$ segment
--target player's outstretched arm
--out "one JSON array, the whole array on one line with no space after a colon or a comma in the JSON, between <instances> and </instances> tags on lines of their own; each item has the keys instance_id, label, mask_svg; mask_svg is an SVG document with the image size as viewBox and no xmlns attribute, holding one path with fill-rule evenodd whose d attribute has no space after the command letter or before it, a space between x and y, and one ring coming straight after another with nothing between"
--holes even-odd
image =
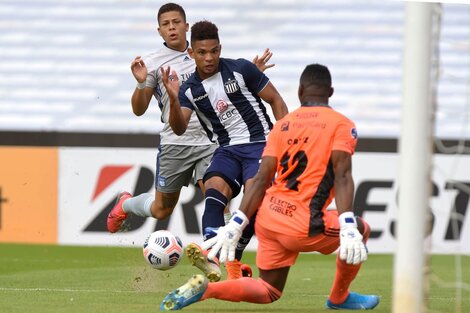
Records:
<instances>
[{"instance_id":1,"label":"player's outstretched arm","mask_svg":"<svg viewBox=\"0 0 470 313\"><path fill-rule=\"evenodd\" d=\"M190 118L192 111L187 108L181 108L180 102L178 97L179 93L179 82L177 73L173 69L170 76L170 67L167 67L167 69L161 68L162 81L168 94L170 105L169 119L169 123L174 133L178 135L182 135L186 131Z\"/></svg>"},{"instance_id":2,"label":"player's outstretched arm","mask_svg":"<svg viewBox=\"0 0 470 313\"><path fill-rule=\"evenodd\" d=\"M133 75L137 82L137 85L135 89L131 98L131 103L133 111L135 115L139 116L143 115L146 111L148 107L152 97L153 93L153 88L146 87L146 81L148 72L145 64L143 60L139 55L131 63L131 71Z\"/></svg>"},{"instance_id":3,"label":"player's outstretched arm","mask_svg":"<svg viewBox=\"0 0 470 313\"><path fill-rule=\"evenodd\" d=\"M275 118L276 120L280 120L282 118L288 113L288 109L286 104L281 96L277 90L271 82L270 81L264 88L258 95L265 101L270 104Z\"/></svg>"},{"instance_id":4,"label":"player's outstretched arm","mask_svg":"<svg viewBox=\"0 0 470 313\"><path fill-rule=\"evenodd\" d=\"M367 251L362 240L363 238L357 228L357 225L352 208L354 188L354 182L352 176L351 154L343 151L335 151L332 152L332 160L335 176L335 201L339 215L340 229L340 259L344 260L349 264L358 264L367 260Z\"/></svg>"}]
</instances>

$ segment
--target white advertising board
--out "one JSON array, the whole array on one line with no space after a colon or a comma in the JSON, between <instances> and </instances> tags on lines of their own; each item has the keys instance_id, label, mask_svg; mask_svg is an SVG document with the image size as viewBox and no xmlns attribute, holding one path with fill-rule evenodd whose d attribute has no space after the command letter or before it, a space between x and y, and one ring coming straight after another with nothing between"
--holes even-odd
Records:
<instances>
[{"instance_id":1,"label":"white advertising board","mask_svg":"<svg viewBox=\"0 0 470 313\"><path fill-rule=\"evenodd\" d=\"M117 194L123 189L138 195L143 192L154 192L154 180L156 149L146 148L73 148L61 147L59 159L59 244L79 245L141 246L147 235L156 229L166 228L180 236L184 243L201 241L201 219L204 207L201 194L192 186L182 189L180 200L171 217L163 222L152 219L135 218L130 221L130 230L110 235L106 230L106 217L115 200ZM370 253L391 253L395 250L394 228L397 206L399 156L394 153L356 153L353 158L353 172L356 190L354 206L356 214L363 216L371 224L372 233L368 245ZM432 253L470 253L470 232L468 208L470 183L470 156L435 155L434 160L432 200L430 204L434 219L432 235L428 239ZM254 238L247 249L252 250L256 248L256 238ZM238 207L240 196L231 203L232 208Z\"/></svg>"},{"instance_id":2,"label":"white advertising board","mask_svg":"<svg viewBox=\"0 0 470 313\"><path fill-rule=\"evenodd\" d=\"M201 224L204 205L201 192L192 185L183 188L179 201L172 215L166 221L158 221L152 218L145 218L133 217L130 221L129 230L113 234L108 233L106 227L106 217L114 203L119 192L124 190L136 195L145 192L154 193L154 182L156 155L156 149L146 148L73 148L61 147L59 161L59 244L82 245L142 246L147 236L156 229L167 229L178 235L185 244L193 241L202 242ZM258 245L254 237L247 248L253 250ZM231 206L236 207L242 198L238 197L232 201Z\"/></svg>"}]
</instances>

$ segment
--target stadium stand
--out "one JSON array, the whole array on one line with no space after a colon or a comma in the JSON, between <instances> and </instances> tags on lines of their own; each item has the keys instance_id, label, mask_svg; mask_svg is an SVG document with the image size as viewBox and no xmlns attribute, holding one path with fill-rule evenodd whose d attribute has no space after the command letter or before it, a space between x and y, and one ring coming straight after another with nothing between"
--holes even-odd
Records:
<instances>
[{"instance_id":1,"label":"stadium stand","mask_svg":"<svg viewBox=\"0 0 470 313\"><path fill-rule=\"evenodd\" d=\"M156 133L160 128L158 107L154 105L146 115L137 118L132 114L129 100L135 84L129 68L131 60L137 55L149 53L162 43L156 31L156 12L161 2L129 0L71 0L63 1L5 0L0 2L0 130L28 131ZM211 20L219 26L224 56L251 58L268 46L274 53L273 61L277 65L267 73L292 108L297 106L297 79L305 64L316 62L328 65L334 75L335 95L332 99L332 105L356 121L361 136L376 137L398 137L400 130L400 114L404 11L405 3L398 1L355 1L259 0L217 1L207 0L193 1L175 1L186 8L189 24L202 19ZM470 41L470 5L444 4L443 9L440 46L441 62L438 90L439 100L436 131L442 138L459 138L470 133L464 126L469 121Z\"/></svg>"}]
</instances>

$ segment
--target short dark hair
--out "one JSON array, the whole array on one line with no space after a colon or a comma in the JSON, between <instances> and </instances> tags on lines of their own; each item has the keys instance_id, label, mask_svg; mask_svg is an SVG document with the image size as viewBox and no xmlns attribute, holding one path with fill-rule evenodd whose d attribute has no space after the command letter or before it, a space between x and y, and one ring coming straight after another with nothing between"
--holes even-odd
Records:
<instances>
[{"instance_id":1,"label":"short dark hair","mask_svg":"<svg viewBox=\"0 0 470 313\"><path fill-rule=\"evenodd\" d=\"M175 11L180 13L183 18L184 22L186 22L186 15L184 10L180 5L173 3L167 3L163 5L162 5L159 10L157 14L157 18L159 25L160 23L160 16L165 13Z\"/></svg>"},{"instance_id":2,"label":"short dark hair","mask_svg":"<svg viewBox=\"0 0 470 313\"><path fill-rule=\"evenodd\" d=\"M195 41L199 41L211 39L215 39L219 41L218 30L217 26L211 22L206 20L201 21L197 22L191 27L191 44Z\"/></svg>"},{"instance_id":3,"label":"short dark hair","mask_svg":"<svg viewBox=\"0 0 470 313\"><path fill-rule=\"evenodd\" d=\"M301 85L315 85L325 87L331 87L332 83L331 75L329 70L326 66L319 64L309 64L304 70L301 75L300 80Z\"/></svg>"}]
</instances>

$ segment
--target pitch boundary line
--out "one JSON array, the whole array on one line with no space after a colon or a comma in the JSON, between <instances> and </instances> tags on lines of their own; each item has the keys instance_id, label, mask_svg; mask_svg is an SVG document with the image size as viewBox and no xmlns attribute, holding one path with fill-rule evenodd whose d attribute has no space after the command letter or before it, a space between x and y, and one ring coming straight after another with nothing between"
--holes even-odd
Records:
<instances>
[{"instance_id":1,"label":"pitch boundary line","mask_svg":"<svg viewBox=\"0 0 470 313\"><path fill-rule=\"evenodd\" d=\"M20 291L29 292L27 291L36 292L74 292L81 293L79 292L88 293L155 293L152 291L147 291L125 290L116 290L94 289L78 289L62 288L64 289L56 288L24 288L0 287L0 291Z\"/></svg>"},{"instance_id":2,"label":"pitch boundary line","mask_svg":"<svg viewBox=\"0 0 470 313\"><path fill-rule=\"evenodd\" d=\"M79 292L86 293L131 293L129 294L138 293L156 293L153 291L147 291L125 290L116 290L94 289L78 289L62 288L64 289L56 288L24 288L0 287L0 291L8 291L41 292L66 292L81 293ZM450 297L426 297L427 300L456 300L456 298ZM328 297L328 295L307 295L310 297ZM470 298L461 298L461 300L466 301L470 301Z\"/></svg>"}]
</instances>

